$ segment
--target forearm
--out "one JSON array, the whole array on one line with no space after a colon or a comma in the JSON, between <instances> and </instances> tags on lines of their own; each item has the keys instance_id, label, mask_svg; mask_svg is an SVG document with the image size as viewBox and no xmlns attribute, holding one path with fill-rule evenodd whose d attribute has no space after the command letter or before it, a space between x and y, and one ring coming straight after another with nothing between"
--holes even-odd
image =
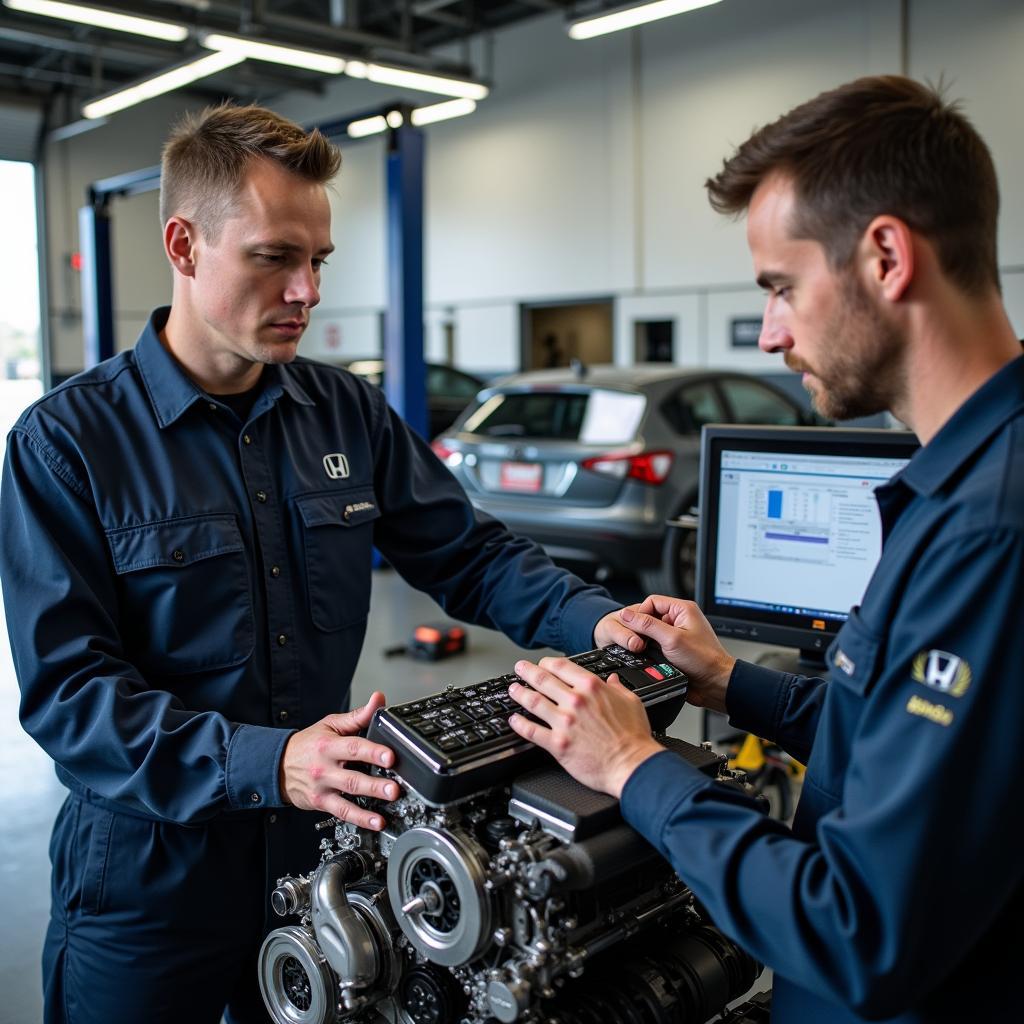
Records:
<instances>
[{"instance_id":1,"label":"forearm","mask_svg":"<svg viewBox=\"0 0 1024 1024\"><path fill-rule=\"evenodd\" d=\"M813 745L825 692L825 681L819 678L793 675L737 660L727 686L725 708L731 724L740 729L775 743L802 763L807 763Z\"/></svg>"},{"instance_id":2,"label":"forearm","mask_svg":"<svg viewBox=\"0 0 1024 1024\"><path fill-rule=\"evenodd\" d=\"M721 714L727 714L729 689L733 674L738 660L727 656L708 668L702 675L698 691L693 678L691 678L691 691L698 693L698 700L691 694L691 703Z\"/></svg>"},{"instance_id":3,"label":"forearm","mask_svg":"<svg viewBox=\"0 0 1024 1024\"><path fill-rule=\"evenodd\" d=\"M501 630L521 647L549 646L572 653L592 647L594 627L603 616L622 607L602 588L590 585L553 564L541 548L528 539L512 534L502 523L474 509L460 485L430 451L384 406L380 412L382 422L374 441L377 470L375 485L383 513L374 537L382 552L408 582L431 595L452 617Z\"/></svg>"},{"instance_id":4,"label":"forearm","mask_svg":"<svg viewBox=\"0 0 1024 1024\"><path fill-rule=\"evenodd\" d=\"M828 816L819 824L813 841L797 839L783 823L765 816L743 795L708 779L668 751L641 763L622 793L624 818L664 855L724 933L788 980L874 1019L892 1016L913 1005L957 964L977 932L1006 898L1003 880L1018 872L1012 850L990 850L990 898L963 909L964 918L951 918L941 901L921 897L941 890L951 873L971 874L971 851L951 852L929 864L927 851L943 844L938 831L921 830L907 842L905 809L868 827L865 816L876 814L874 805ZM947 830L959 812L950 809Z\"/></svg>"},{"instance_id":5,"label":"forearm","mask_svg":"<svg viewBox=\"0 0 1024 1024\"><path fill-rule=\"evenodd\" d=\"M233 723L217 712L195 712L184 709L179 700L167 692L145 689L135 674L116 676L73 671L67 662L61 664L69 673L61 686L44 671L18 672L23 691L22 722L25 729L78 786L143 815L181 823L199 822L226 812L254 810L283 803L277 784L277 764L291 731Z\"/></svg>"}]
</instances>

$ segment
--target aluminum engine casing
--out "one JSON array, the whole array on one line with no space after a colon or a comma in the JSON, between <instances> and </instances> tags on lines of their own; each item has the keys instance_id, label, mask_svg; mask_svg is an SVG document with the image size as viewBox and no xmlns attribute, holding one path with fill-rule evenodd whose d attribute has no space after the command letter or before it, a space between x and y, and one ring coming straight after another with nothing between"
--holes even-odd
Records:
<instances>
[{"instance_id":1,"label":"aluminum engine casing","mask_svg":"<svg viewBox=\"0 0 1024 1024\"><path fill-rule=\"evenodd\" d=\"M273 896L275 911L295 921L270 933L260 953L260 984L268 1010L277 1024L326 1024L383 1019L411 1024L442 1024L555 1020L568 1024L701 1024L745 992L762 968L708 924L689 891L655 850L621 819L616 800L585 788L554 765L444 807L430 806L410 792L383 808L389 825L379 834L329 819L316 870L280 880ZM686 758L723 784L743 788L742 779L725 767L725 759L693 745L670 741Z\"/></svg>"}]
</instances>

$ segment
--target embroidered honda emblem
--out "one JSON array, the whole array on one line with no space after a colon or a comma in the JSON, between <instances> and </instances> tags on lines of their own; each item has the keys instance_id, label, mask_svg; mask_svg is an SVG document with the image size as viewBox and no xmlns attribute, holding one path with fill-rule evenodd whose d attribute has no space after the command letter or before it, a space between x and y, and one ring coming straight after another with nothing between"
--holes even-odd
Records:
<instances>
[{"instance_id":1,"label":"embroidered honda emblem","mask_svg":"<svg viewBox=\"0 0 1024 1024\"><path fill-rule=\"evenodd\" d=\"M331 453L323 456L323 462L324 468L329 478L333 480L347 478L350 474L348 462L346 456L341 453Z\"/></svg>"}]
</instances>

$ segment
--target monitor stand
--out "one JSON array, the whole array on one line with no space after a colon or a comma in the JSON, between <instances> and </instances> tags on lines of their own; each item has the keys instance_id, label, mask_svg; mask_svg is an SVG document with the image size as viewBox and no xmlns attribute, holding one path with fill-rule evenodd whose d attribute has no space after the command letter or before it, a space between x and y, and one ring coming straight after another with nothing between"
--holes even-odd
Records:
<instances>
[{"instance_id":1,"label":"monitor stand","mask_svg":"<svg viewBox=\"0 0 1024 1024\"><path fill-rule=\"evenodd\" d=\"M822 676L825 668L825 662L823 652L806 649L787 649L779 651L767 652L758 657L756 664L769 668L784 672L802 675Z\"/></svg>"}]
</instances>

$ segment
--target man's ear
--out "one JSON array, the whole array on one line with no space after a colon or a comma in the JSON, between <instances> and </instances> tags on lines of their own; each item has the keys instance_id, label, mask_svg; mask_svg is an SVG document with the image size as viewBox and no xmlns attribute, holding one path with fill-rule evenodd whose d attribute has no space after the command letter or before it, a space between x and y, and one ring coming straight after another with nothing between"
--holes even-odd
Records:
<instances>
[{"instance_id":1,"label":"man's ear","mask_svg":"<svg viewBox=\"0 0 1024 1024\"><path fill-rule=\"evenodd\" d=\"M907 224L899 218L889 215L880 215L872 220L865 231L860 244L860 253L867 280L879 296L891 302L899 301L905 294L913 279L915 271L915 250L913 233Z\"/></svg>"},{"instance_id":2,"label":"man's ear","mask_svg":"<svg viewBox=\"0 0 1024 1024\"><path fill-rule=\"evenodd\" d=\"M193 277L195 273L197 231L190 222L178 216L171 216L164 227L163 238L166 254L174 270L187 277Z\"/></svg>"}]
</instances>

